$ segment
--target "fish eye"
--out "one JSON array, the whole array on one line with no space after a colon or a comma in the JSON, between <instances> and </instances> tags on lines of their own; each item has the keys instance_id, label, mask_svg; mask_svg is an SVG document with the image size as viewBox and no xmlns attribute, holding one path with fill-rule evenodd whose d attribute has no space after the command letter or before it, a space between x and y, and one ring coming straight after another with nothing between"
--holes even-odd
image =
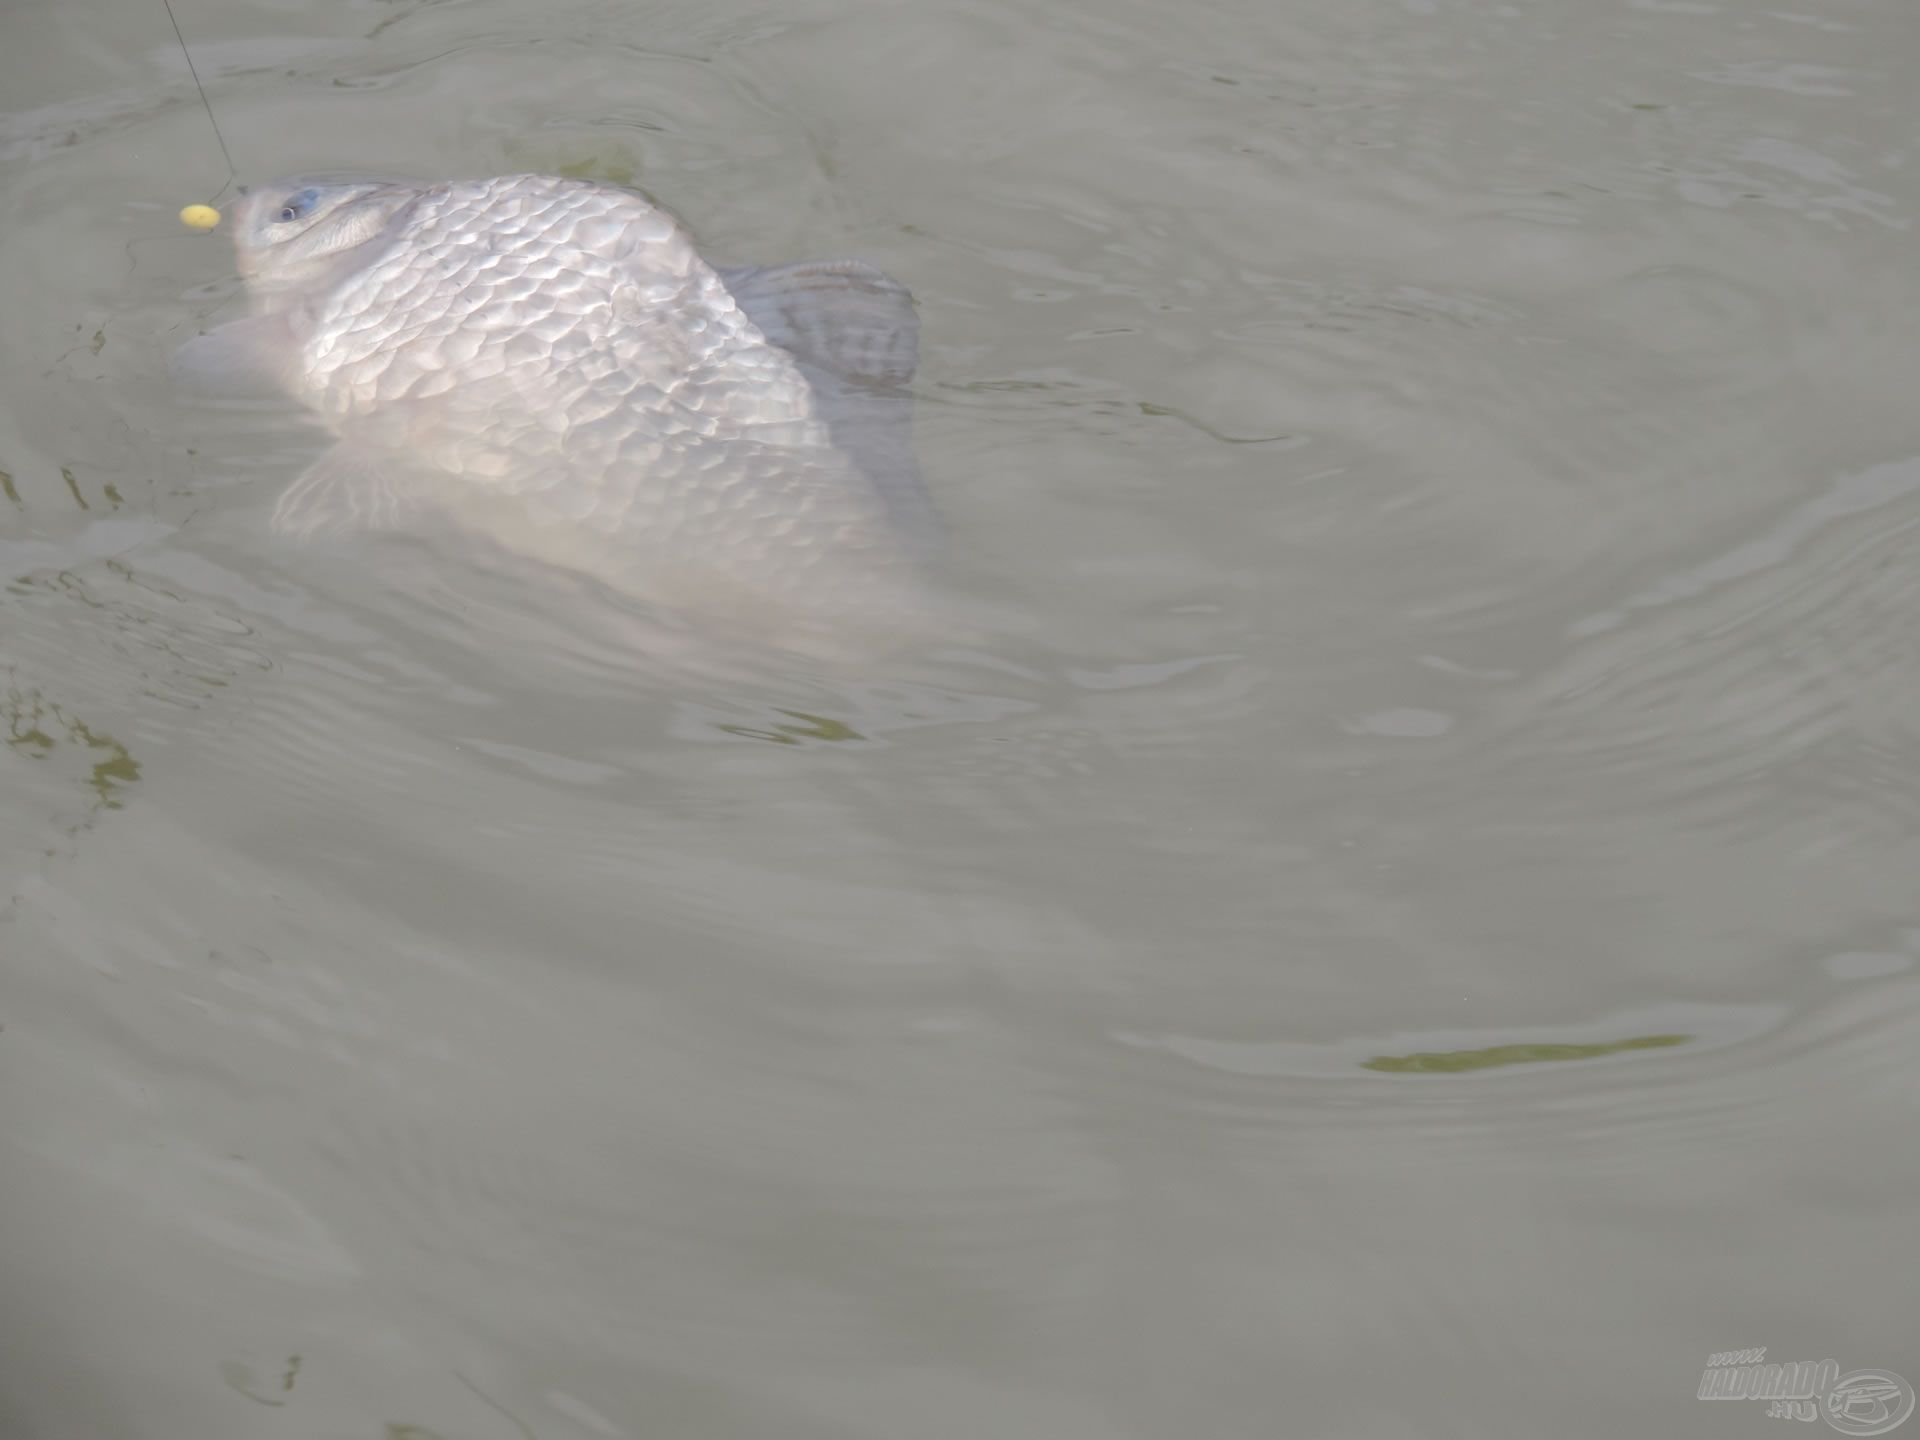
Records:
<instances>
[{"instance_id":1,"label":"fish eye","mask_svg":"<svg viewBox=\"0 0 1920 1440\"><path fill-rule=\"evenodd\" d=\"M319 197L315 189L305 189L289 197L279 212L277 218L282 223L289 223L301 218L311 210Z\"/></svg>"}]
</instances>

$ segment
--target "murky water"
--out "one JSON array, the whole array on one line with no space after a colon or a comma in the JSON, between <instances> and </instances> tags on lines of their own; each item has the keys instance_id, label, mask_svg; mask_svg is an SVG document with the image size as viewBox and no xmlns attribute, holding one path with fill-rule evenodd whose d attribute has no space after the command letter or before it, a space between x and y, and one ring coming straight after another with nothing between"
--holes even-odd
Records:
<instances>
[{"instance_id":1,"label":"murky water","mask_svg":"<svg viewBox=\"0 0 1920 1440\"><path fill-rule=\"evenodd\" d=\"M353 166L424 177L560 169L643 184L724 264L860 254L903 278L922 305L919 448L967 592L1005 617L991 633L847 672L615 664L557 595L391 539L290 551L265 533L272 502L323 442L275 413L196 407L168 387L164 356L236 295L228 251L173 218L226 176L159 0L41 1L0 17L0 719L0 1433L8 1440L1343 1436L1768 1434L1765 1402L1696 1399L1712 1351L1920 1371L1907 1254L1920 1175L1910 1140L1920 1088L1920 612L1915 10L1909 0L1214 3L350 3L176 0L244 178Z\"/></svg>"}]
</instances>

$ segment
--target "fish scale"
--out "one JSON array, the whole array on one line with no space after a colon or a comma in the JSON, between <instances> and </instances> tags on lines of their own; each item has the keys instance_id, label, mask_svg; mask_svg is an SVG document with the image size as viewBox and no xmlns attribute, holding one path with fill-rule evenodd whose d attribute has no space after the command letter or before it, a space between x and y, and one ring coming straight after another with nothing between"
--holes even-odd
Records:
<instances>
[{"instance_id":1,"label":"fish scale","mask_svg":"<svg viewBox=\"0 0 1920 1440\"><path fill-rule=\"evenodd\" d=\"M836 622L916 604L918 576L938 544L905 436L905 385L915 347L911 300L892 280L854 261L720 273L704 261L679 223L636 192L592 182L526 175L422 186L285 182L250 192L235 216L235 241L253 315L188 347L203 372L230 368L241 351L338 432L340 443L282 498L275 528L301 536L400 523L427 510L446 515L510 548L580 569L644 598Z\"/></svg>"}]
</instances>

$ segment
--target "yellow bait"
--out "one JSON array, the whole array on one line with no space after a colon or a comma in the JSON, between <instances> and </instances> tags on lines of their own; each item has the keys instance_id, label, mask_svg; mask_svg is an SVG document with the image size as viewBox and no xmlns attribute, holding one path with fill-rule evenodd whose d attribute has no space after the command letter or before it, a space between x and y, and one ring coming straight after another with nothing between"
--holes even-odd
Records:
<instances>
[{"instance_id":1,"label":"yellow bait","mask_svg":"<svg viewBox=\"0 0 1920 1440\"><path fill-rule=\"evenodd\" d=\"M217 225L221 217L219 211L212 206L197 203L185 206L179 213L179 218L184 225L197 230L208 230Z\"/></svg>"}]
</instances>

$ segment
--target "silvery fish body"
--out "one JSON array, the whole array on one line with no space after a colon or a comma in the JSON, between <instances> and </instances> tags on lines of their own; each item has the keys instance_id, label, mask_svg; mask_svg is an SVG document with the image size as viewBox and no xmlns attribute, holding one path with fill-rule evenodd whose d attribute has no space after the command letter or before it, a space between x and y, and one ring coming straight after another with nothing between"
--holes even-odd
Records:
<instances>
[{"instance_id":1,"label":"silvery fish body","mask_svg":"<svg viewBox=\"0 0 1920 1440\"><path fill-rule=\"evenodd\" d=\"M279 502L274 527L298 535L404 523L428 512L449 515L515 551L587 571L633 594L767 624L834 624L910 606L921 562L937 547L938 522L913 469L905 388L915 368L916 329L910 296L875 268L849 261L720 272L703 260L678 222L635 192L593 182L526 175L428 186L288 183L252 190L234 215L235 242L252 314L183 348L182 364L198 373L262 371L336 430L340 440Z\"/></svg>"}]
</instances>

